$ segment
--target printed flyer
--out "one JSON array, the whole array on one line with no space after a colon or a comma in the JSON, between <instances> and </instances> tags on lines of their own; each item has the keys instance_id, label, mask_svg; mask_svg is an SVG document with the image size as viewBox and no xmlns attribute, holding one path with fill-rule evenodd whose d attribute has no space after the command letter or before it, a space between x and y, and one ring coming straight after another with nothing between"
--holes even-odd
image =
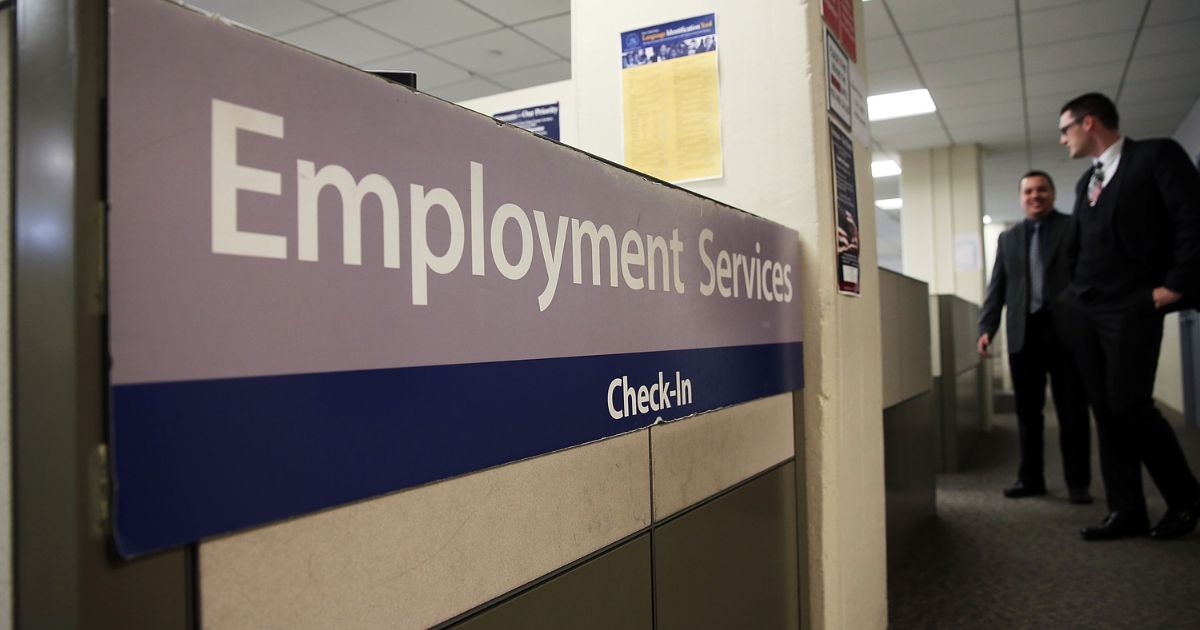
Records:
<instances>
[{"instance_id":1,"label":"printed flyer","mask_svg":"<svg viewBox=\"0 0 1200 630\"><path fill-rule=\"evenodd\" d=\"M667 181L681 182L722 177L722 153L718 87L717 39L714 13L625 32L621 34L624 157L625 165Z\"/></svg>"}]
</instances>

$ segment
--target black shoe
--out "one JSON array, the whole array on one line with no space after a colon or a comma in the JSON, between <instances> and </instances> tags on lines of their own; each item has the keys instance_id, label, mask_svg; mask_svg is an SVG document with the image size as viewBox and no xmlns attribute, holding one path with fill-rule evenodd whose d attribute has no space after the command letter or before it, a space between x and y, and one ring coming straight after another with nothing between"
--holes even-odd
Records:
<instances>
[{"instance_id":1,"label":"black shoe","mask_svg":"<svg viewBox=\"0 0 1200 630\"><path fill-rule=\"evenodd\" d=\"M1185 506L1178 508L1169 508L1161 520L1150 531L1150 537L1156 540L1164 540L1183 536L1190 533L1195 529L1200 518L1200 499Z\"/></svg>"},{"instance_id":2,"label":"black shoe","mask_svg":"<svg viewBox=\"0 0 1200 630\"><path fill-rule=\"evenodd\" d=\"M1148 520L1144 512L1120 511L1114 511L1109 514L1100 525L1085 527L1080 533L1084 540L1095 541L1144 536L1148 531Z\"/></svg>"},{"instance_id":3,"label":"black shoe","mask_svg":"<svg viewBox=\"0 0 1200 630\"><path fill-rule=\"evenodd\" d=\"M1085 505L1093 503L1094 499L1087 488L1069 488L1069 502L1075 504Z\"/></svg>"},{"instance_id":4,"label":"black shoe","mask_svg":"<svg viewBox=\"0 0 1200 630\"><path fill-rule=\"evenodd\" d=\"M1020 498L1041 495L1046 495L1046 489L1044 484L1032 484L1019 480L1017 482L1003 491L1004 496L1011 498Z\"/></svg>"}]
</instances>

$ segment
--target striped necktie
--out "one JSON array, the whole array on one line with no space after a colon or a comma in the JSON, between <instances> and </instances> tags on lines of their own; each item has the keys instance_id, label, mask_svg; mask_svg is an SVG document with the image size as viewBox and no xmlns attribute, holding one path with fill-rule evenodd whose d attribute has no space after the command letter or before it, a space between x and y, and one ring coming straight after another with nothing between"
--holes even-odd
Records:
<instances>
[{"instance_id":1,"label":"striped necktie","mask_svg":"<svg viewBox=\"0 0 1200 630\"><path fill-rule=\"evenodd\" d=\"M1104 186L1104 171L1102 163L1098 160L1094 162L1091 177L1088 188L1088 195L1089 205L1094 206L1097 202L1102 190Z\"/></svg>"}]
</instances>

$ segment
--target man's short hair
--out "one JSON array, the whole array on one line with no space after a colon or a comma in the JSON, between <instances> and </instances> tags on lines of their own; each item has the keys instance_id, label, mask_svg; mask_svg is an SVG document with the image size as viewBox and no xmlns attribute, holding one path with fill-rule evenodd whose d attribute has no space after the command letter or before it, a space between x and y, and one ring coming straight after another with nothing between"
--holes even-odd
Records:
<instances>
[{"instance_id":1,"label":"man's short hair","mask_svg":"<svg viewBox=\"0 0 1200 630\"><path fill-rule=\"evenodd\" d=\"M1119 116L1115 104L1105 95L1098 93L1088 93L1073 99L1065 104L1059 113L1070 111L1075 118L1079 119L1086 115L1091 115L1102 123L1107 128L1116 131L1119 127Z\"/></svg>"},{"instance_id":2,"label":"man's short hair","mask_svg":"<svg viewBox=\"0 0 1200 630\"><path fill-rule=\"evenodd\" d=\"M1021 182L1025 179L1031 177L1042 177L1046 179L1052 192L1056 190L1053 178L1046 172L1039 170L1030 170L1021 176L1019 180L1019 187Z\"/></svg>"}]
</instances>

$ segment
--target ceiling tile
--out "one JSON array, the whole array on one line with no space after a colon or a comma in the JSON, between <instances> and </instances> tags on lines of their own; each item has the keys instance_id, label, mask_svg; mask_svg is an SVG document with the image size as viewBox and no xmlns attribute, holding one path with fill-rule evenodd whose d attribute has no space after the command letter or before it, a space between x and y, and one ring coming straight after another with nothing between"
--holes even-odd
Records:
<instances>
[{"instance_id":1,"label":"ceiling tile","mask_svg":"<svg viewBox=\"0 0 1200 630\"><path fill-rule=\"evenodd\" d=\"M429 90L427 92L445 100L456 102L487 96L507 91L505 88L482 78L476 78L467 81Z\"/></svg>"},{"instance_id":2,"label":"ceiling tile","mask_svg":"<svg viewBox=\"0 0 1200 630\"><path fill-rule=\"evenodd\" d=\"M974 124L949 125L951 133L954 137L956 143L979 143L983 144L1013 140L1023 141L1025 134L1023 118L1015 119L984 121L978 121Z\"/></svg>"},{"instance_id":3,"label":"ceiling tile","mask_svg":"<svg viewBox=\"0 0 1200 630\"><path fill-rule=\"evenodd\" d=\"M1158 26L1144 28L1138 40L1135 57L1163 54L1182 51L1193 50L1200 48L1200 18L1184 20ZM1196 6L1200 6L1200 2L1196 2Z\"/></svg>"},{"instance_id":4,"label":"ceiling tile","mask_svg":"<svg viewBox=\"0 0 1200 630\"><path fill-rule=\"evenodd\" d=\"M511 89L517 89L564 80L571 78L571 62L558 60L551 63L506 73L492 75L491 79Z\"/></svg>"},{"instance_id":5,"label":"ceiling tile","mask_svg":"<svg viewBox=\"0 0 1200 630\"><path fill-rule=\"evenodd\" d=\"M423 0L394 0L388 3L353 12L350 17L354 20L377 29L416 47L426 47L436 44L463 38L500 28L501 24L466 6L457 0L440 0L434 3Z\"/></svg>"},{"instance_id":6,"label":"ceiling tile","mask_svg":"<svg viewBox=\"0 0 1200 630\"><path fill-rule=\"evenodd\" d=\"M943 129L937 115L932 113L916 116L871 122L871 136L881 140L902 135L917 133L933 133L944 134Z\"/></svg>"},{"instance_id":7,"label":"ceiling tile","mask_svg":"<svg viewBox=\"0 0 1200 630\"><path fill-rule=\"evenodd\" d=\"M1174 114L1152 118L1143 118L1131 117L1127 119L1122 111L1121 125L1122 132L1134 138L1169 137L1178 129L1186 113L1181 115Z\"/></svg>"},{"instance_id":8,"label":"ceiling tile","mask_svg":"<svg viewBox=\"0 0 1200 630\"><path fill-rule=\"evenodd\" d=\"M1124 31L1076 40L1033 46L1026 46L1024 54L1025 68L1027 75L1070 68L1090 66L1111 62L1124 62L1128 57L1136 31Z\"/></svg>"},{"instance_id":9,"label":"ceiling tile","mask_svg":"<svg viewBox=\"0 0 1200 630\"><path fill-rule=\"evenodd\" d=\"M894 151L903 151L940 146L944 146L950 143L949 137L939 130L935 133L925 132L909 134L896 134L885 139L872 137L886 149Z\"/></svg>"},{"instance_id":10,"label":"ceiling tile","mask_svg":"<svg viewBox=\"0 0 1200 630\"><path fill-rule=\"evenodd\" d=\"M551 52L508 29L504 29L467 39L431 48L430 52L477 73L487 75L540 65L557 59Z\"/></svg>"},{"instance_id":11,"label":"ceiling tile","mask_svg":"<svg viewBox=\"0 0 1200 630\"><path fill-rule=\"evenodd\" d=\"M337 18L291 32L281 38L286 41L319 54L353 65L390 56L407 51L409 47L395 41L343 18Z\"/></svg>"},{"instance_id":12,"label":"ceiling tile","mask_svg":"<svg viewBox=\"0 0 1200 630\"><path fill-rule=\"evenodd\" d=\"M1083 5L1071 5L1035 12L1022 12L1022 36L1025 47L1092 37L1102 34L1137 29L1145 3L1128 0L1100 0Z\"/></svg>"},{"instance_id":13,"label":"ceiling tile","mask_svg":"<svg viewBox=\"0 0 1200 630\"><path fill-rule=\"evenodd\" d=\"M1075 5L1080 6L1088 4L1090 2L1096 2L1100 0L1021 0L1021 5L1022 14L1031 13L1071 5Z\"/></svg>"},{"instance_id":14,"label":"ceiling tile","mask_svg":"<svg viewBox=\"0 0 1200 630\"><path fill-rule=\"evenodd\" d=\"M956 0L950 3L943 0L904 0L900 2L893 1L888 5L892 10L899 28L908 37L927 30L941 29L948 26L965 26L973 22L1006 16L1015 27L1015 9L1013 3L993 0Z\"/></svg>"},{"instance_id":15,"label":"ceiling tile","mask_svg":"<svg viewBox=\"0 0 1200 630\"><path fill-rule=\"evenodd\" d=\"M379 4L382 0L308 0L311 2L322 6L339 14L343 14L375 4ZM245 2L245 0L237 0L241 2Z\"/></svg>"},{"instance_id":16,"label":"ceiling tile","mask_svg":"<svg viewBox=\"0 0 1200 630\"><path fill-rule=\"evenodd\" d=\"M887 10L882 6L883 2L867 2L862 5L865 37L868 41L876 38L892 36L896 36L896 32L887 14Z\"/></svg>"},{"instance_id":17,"label":"ceiling tile","mask_svg":"<svg viewBox=\"0 0 1200 630\"><path fill-rule=\"evenodd\" d=\"M272 35L307 25L332 17L333 13L300 0L274 0L258 2L246 2L242 0L189 0L189 4L220 15L226 18Z\"/></svg>"},{"instance_id":18,"label":"ceiling tile","mask_svg":"<svg viewBox=\"0 0 1200 630\"><path fill-rule=\"evenodd\" d=\"M373 70L406 71L416 72L418 88L424 91L434 88L465 81L472 77L467 71L421 51L413 51L407 53L372 62L369 69Z\"/></svg>"},{"instance_id":19,"label":"ceiling tile","mask_svg":"<svg viewBox=\"0 0 1200 630\"><path fill-rule=\"evenodd\" d=\"M1018 93L1015 99L1010 95L1009 99L992 103L966 107L940 107L942 117L953 133L957 125L966 125L977 124L985 121L1024 120L1024 112L1023 101Z\"/></svg>"},{"instance_id":20,"label":"ceiling tile","mask_svg":"<svg viewBox=\"0 0 1200 630\"><path fill-rule=\"evenodd\" d=\"M533 22L515 27L519 31L538 41L566 59L571 59L571 32L570 15Z\"/></svg>"},{"instance_id":21,"label":"ceiling tile","mask_svg":"<svg viewBox=\"0 0 1200 630\"><path fill-rule=\"evenodd\" d=\"M1120 105L1119 110L1122 123L1143 120L1154 120L1160 118L1176 117L1178 122L1182 122L1183 118L1191 109L1195 102L1195 98L1174 98L1176 99L1146 101L1141 103Z\"/></svg>"},{"instance_id":22,"label":"ceiling tile","mask_svg":"<svg viewBox=\"0 0 1200 630\"><path fill-rule=\"evenodd\" d=\"M915 71L909 64L905 67L875 72L869 72L867 79L868 94L874 95L922 88L922 84Z\"/></svg>"},{"instance_id":23,"label":"ceiling tile","mask_svg":"<svg viewBox=\"0 0 1200 630\"><path fill-rule=\"evenodd\" d=\"M1200 96L1200 65L1185 73L1174 74L1168 78L1137 82L1127 81L1117 103L1118 107L1152 101L1167 100L1183 98L1190 99L1194 101Z\"/></svg>"},{"instance_id":24,"label":"ceiling tile","mask_svg":"<svg viewBox=\"0 0 1200 630\"><path fill-rule=\"evenodd\" d=\"M910 65L908 54L898 36L893 36L868 41L866 45L866 57L870 71L879 71L905 67Z\"/></svg>"},{"instance_id":25,"label":"ceiling tile","mask_svg":"<svg viewBox=\"0 0 1200 630\"><path fill-rule=\"evenodd\" d=\"M1130 64L1126 79L1127 83L1143 82L1189 74L1200 66L1200 48L1162 55L1146 56L1135 56Z\"/></svg>"},{"instance_id":26,"label":"ceiling tile","mask_svg":"<svg viewBox=\"0 0 1200 630\"><path fill-rule=\"evenodd\" d=\"M951 27L906 34L905 39L917 63L931 62L1017 49L1016 21L1010 17L1003 17L994 19L972 22Z\"/></svg>"},{"instance_id":27,"label":"ceiling tile","mask_svg":"<svg viewBox=\"0 0 1200 630\"><path fill-rule=\"evenodd\" d=\"M1195 0L1154 0L1150 6L1150 10L1147 16L1146 26L1175 23L1188 19L1200 18L1200 3Z\"/></svg>"},{"instance_id":28,"label":"ceiling tile","mask_svg":"<svg viewBox=\"0 0 1200 630\"><path fill-rule=\"evenodd\" d=\"M1119 82L1125 63L1119 62L1087 67L1033 74L1026 73L1026 92L1029 97L1042 96L1072 92L1100 91L1107 89Z\"/></svg>"},{"instance_id":29,"label":"ceiling tile","mask_svg":"<svg viewBox=\"0 0 1200 630\"><path fill-rule=\"evenodd\" d=\"M978 83L1000 79L1006 79L1020 76L1017 50L1008 51L953 60L925 63L920 64L921 71L929 88Z\"/></svg>"},{"instance_id":30,"label":"ceiling tile","mask_svg":"<svg viewBox=\"0 0 1200 630\"><path fill-rule=\"evenodd\" d=\"M935 104L940 108L950 108L984 104L992 102L1005 101L1021 97L1022 91L1020 78L1009 78L969 85L932 88L930 92Z\"/></svg>"},{"instance_id":31,"label":"ceiling tile","mask_svg":"<svg viewBox=\"0 0 1200 630\"><path fill-rule=\"evenodd\" d=\"M569 15L571 8L571 0L461 0L467 4L471 5L498 20L507 24L517 24L554 16Z\"/></svg>"}]
</instances>

